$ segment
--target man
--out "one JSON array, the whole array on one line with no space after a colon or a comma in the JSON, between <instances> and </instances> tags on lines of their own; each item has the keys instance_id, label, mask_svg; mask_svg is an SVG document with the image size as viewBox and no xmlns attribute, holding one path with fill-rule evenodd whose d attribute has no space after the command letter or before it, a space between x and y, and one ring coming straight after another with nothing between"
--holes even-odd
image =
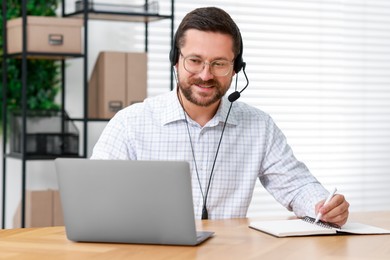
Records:
<instances>
[{"instance_id":1,"label":"man","mask_svg":"<svg viewBox=\"0 0 390 260\"><path fill-rule=\"evenodd\" d=\"M295 158L283 134L268 115L256 108L235 100L239 97L238 92L229 101L225 95L236 73L246 68L242 60L242 40L238 27L227 13L217 7L197 8L185 16L176 33L174 46L170 54L170 59L177 73L177 89L169 93L148 99L141 103L132 105L117 113L107 125L93 150L92 159L159 160L184 160L190 162L192 173L192 189L194 200L194 210L197 218L230 218L245 217L251 200L256 180L260 179L261 183L279 202L298 216L308 215L314 217L318 212L322 213L322 220L342 225L347 221L349 204L341 194L335 194L327 205L323 205L328 193L320 183L311 175L306 166Z\"/></svg>"}]
</instances>

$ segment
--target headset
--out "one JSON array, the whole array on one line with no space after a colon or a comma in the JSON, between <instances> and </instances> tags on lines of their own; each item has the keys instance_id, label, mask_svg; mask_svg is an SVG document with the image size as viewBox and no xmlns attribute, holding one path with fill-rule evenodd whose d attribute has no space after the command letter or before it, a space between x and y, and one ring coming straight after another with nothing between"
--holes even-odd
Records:
<instances>
[{"instance_id":1,"label":"headset","mask_svg":"<svg viewBox=\"0 0 390 260\"><path fill-rule=\"evenodd\" d=\"M246 66L242 56L243 54L243 44L241 35L240 31L237 26L238 35L239 33L240 43L240 51L234 61L234 65L233 68L235 72L236 73L237 73ZM169 58L172 66L174 66L177 64L179 57L179 51L177 45L178 40L177 38L177 34L175 34L174 39L173 45L171 50L169 54Z\"/></svg>"},{"instance_id":2,"label":"headset","mask_svg":"<svg viewBox=\"0 0 390 260\"><path fill-rule=\"evenodd\" d=\"M245 90L249 83L249 81L246 75L245 70L246 64L243 60L242 56L243 52L243 46L241 34L238 28L236 26L239 36L241 45L240 47L240 51L234 61L233 68L236 74L242 70L245 76L247 83L245 87L240 91L235 91L228 96L228 100L231 102L225 121L218 144L210 175L208 182L207 187L204 195L202 187L200 183L195 154L192 142L186 114L181 100L179 95L179 100L183 108L184 115L188 134L191 146L191 149L195 165L195 169L197 176L201 193L203 198L202 219L208 219L207 201L215 166L218 155L219 149L221 144L227 121L231 111L233 102L237 100L240 96L240 93ZM177 38L177 34L175 34L172 48L169 54L169 57L172 67L176 65L178 61L180 54L177 45L178 40ZM236 78L236 90L237 88L237 76Z\"/></svg>"}]
</instances>

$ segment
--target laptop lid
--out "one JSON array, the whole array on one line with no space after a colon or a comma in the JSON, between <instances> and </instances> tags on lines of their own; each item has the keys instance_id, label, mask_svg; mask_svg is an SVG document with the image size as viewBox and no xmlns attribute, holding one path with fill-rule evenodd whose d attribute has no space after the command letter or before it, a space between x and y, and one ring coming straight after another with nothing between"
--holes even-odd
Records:
<instances>
[{"instance_id":1,"label":"laptop lid","mask_svg":"<svg viewBox=\"0 0 390 260\"><path fill-rule=\"evenodd\" d=\"M100 160L57 158L55 162L64 217L66 232L68 239L74 241L155 244L195 245L212 236L213 232L201 232L201 237L196 231L192 195L190 170L188 162L170 161L141 161L119 160Z\"/></svg>"}]
</instances>

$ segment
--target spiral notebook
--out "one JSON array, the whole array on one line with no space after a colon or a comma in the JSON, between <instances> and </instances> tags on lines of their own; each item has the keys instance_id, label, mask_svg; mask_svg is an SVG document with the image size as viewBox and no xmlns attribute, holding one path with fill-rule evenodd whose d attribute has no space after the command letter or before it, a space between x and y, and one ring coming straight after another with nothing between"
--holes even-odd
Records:
<instances>
[{"instance_id":1,"label":"spiral notebook","mask_svg":"<svg viewBox=\"0 0 390 260\"><path fill-rule=\"evenodd\" d=\"M360 223L349 222L341 227L337 226L337 225L321 221L314 223L315 219L310 217L305 217L301 219L287 220L261 221L256 221L250 223L249 227L269 234L278 237L304 236L319 235L346 234L367 234L390 234L390 230L388 230L378 227Z\"/></svg>"}]
</instances>

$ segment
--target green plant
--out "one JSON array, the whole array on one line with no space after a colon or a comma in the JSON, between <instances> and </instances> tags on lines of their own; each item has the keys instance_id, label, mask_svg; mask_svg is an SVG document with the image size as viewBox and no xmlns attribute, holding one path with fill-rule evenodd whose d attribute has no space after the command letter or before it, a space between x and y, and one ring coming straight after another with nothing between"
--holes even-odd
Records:
<instances>
[{"instance_id":1,"label":"green plant","mask_svg":"<svg viewBox=\"0 0 390 260\"><path fill-rule=\"evenodd\" d=\"M52 60L27 59L27 109L32 110L54 110L59 109L59 105L54 101L60 89L60 65L58 61ZM12 110L18 110L21 106L21 92L22 86L21 77L22 73L21 68L21 59L13 59L6 59L7 65L7 109ZM42 16L56 16L56 12L58 5L58 0L28 0L26 5L27 9L27 15ZM6 0L7 4L7 8L6 19L9 20L17 17L21 17L22 6L20 0ZM3 29L1 25L0 30L0 62L2 62L3 56ZM3 107L2 100L2 96L3 82L0 80L0 91L1 95L0 104L0 113ZM1 14L0 19L0 24L3 25L3 17ZM0 70L0 75L2 75L3 66Z\"/></svg>"}]
</instances>

